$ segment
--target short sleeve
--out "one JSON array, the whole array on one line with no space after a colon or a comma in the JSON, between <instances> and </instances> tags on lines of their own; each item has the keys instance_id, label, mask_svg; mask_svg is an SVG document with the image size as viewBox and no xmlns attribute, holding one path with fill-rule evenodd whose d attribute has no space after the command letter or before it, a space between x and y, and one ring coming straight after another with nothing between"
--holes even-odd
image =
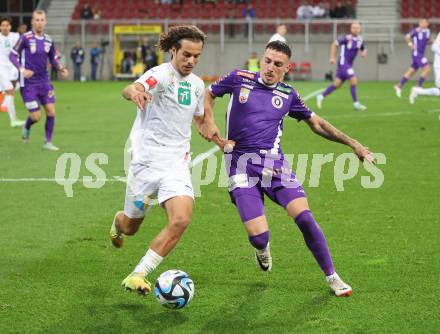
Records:
<instances>
[{"instance_id":1,"label":"short sleeve","mask_svg":"<svg viewBox=\"0 0 440 334\"><path fill-rule=\"evenodd\" d=\"M204 101L205 91L204 86L200 86L202 87L198 87L196 91L196 97L198 93L199 94L197 98L198 98L197 103L196 109L194 113L194 116L203 116L204 114Z\"/></svg>"},{"instance_id":2,"label":"short sleeve","mask_svg":"<svg viewBox=\"0 0 440 334\"><path fill-rule=\"evenodd\" d=\"M226 75L227 76L222 77L215 82L209 86L209 90L216 96L218 97L222 97L223 95L232 93L236 78L237 74L237 70L235 70Z\"/></svg>"},{"instance_id":3,"label":"short sleeve","mask_svg":"<svg viewBox=\"0 0 440 334\"><path fill-rule=\"evenodd\" d=\"M289 111L289 117L295 118L299 121L311 118L314 114L305 103L303 99L301 98L297 92L293 92L294 95L292 101Z\"/></svg>"},{"instance_id":4,"label":"short sleeve","mask_svg":"<svg viewBox=\"0 0 440 334\"><path fill-rule=\"evenodd\" d=\"M20 36L17 41L13 47L11 51L18 55L20 54L22 50L26 47L27 43L27 40L24 34Z\"/></svg>"},{"instance_id":5,"label":"short sleeve","mask_svg":"<svg viewBox=\"0 0 440 334\"><path fill-rule=\"evenodd\" d=\"M416 34L416 30L414 29L410 31L407 35L408 36L411 38L413 38Z\"/></svg>"},{"instance_id":6,"label":"short sleeve","mask_svg":"<svg viewBox=\"0 0 440 334\"><path fill-rule=\"evenodd\" d=\"M151 69L146 72L135 81L135 83L139 83L140 84L144 87L146 92L148 92L154 96L156 96L158 93L163 91L165 86L164 82L165 76L161 70L157 67Z\"/></svg>"}]
</instances>

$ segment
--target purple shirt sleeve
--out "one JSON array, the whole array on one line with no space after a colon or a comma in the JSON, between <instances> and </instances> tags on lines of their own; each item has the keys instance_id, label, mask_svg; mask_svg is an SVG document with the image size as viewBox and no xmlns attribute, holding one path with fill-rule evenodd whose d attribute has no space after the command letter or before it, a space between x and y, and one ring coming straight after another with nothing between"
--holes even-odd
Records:
<instances>
[{"instance_id":1,"label":"purple shirt sleeve","mask_svg":"<svg viewBox=\"0 0 440 334\"><path fill-rule=\"evenodd\" d=\"M222 77L212 84L210 85L209 89L214 95L218 97L222 97L223 95L232 93L234 87L236 76L237 70L233 70L233 71L226 75L227 76Z\"/></svg>"},{"instance_id":2,"label":"purple shirt sleeve","mask_svg":"<svg viewBox=\"0 0 440 334\"><path fill-rule=\"evenodd\" d=\"M9 55L9 58L12 64L18 69L20 68L19 55L26 45L27 44L27 40L23 34L18 40L17 42L12 49Z\"/></svg>"},{"instance_id":3,"label":"purple shirt sleeve","mask_svg":"<svg viewBox=\"0 0 440 334\"><path fill-rule=\"evenodd\" d=\"M408 37L409 35L411 39L412 38L417 34L416 29L412 29L408 34Z\"/></svg>"},{"instance_id":4,"label":"purple shirt sleeve","mask_svg":"<svg viewBox=\"0 0 440 334\"><path fill-rule=\"evenodd\" d=\"M288 115L293 118L297 119L299 121L306 119L308 119L312 117L313 113L307 106L304 101L299 95L297 92L292 93L294 94Z\"/></svg>"},{"instance_id":5,"label":"purple shirt sleeve","mask_svg":"<svg viewBox=\"0 0 440 334\"><path fill-rule=\"evenodd\" d=\"M59 62L57 58L56 53L55 45L53 42L48 53L48 57L52 67L56 69L60 68L59 67Z\"/></svg>"}]
</instances>

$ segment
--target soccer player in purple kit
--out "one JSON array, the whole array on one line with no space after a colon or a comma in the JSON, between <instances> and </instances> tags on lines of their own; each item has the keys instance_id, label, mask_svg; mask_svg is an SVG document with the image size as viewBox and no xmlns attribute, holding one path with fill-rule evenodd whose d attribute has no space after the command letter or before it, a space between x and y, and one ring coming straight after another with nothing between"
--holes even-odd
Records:
<instances>
[{"instance_id":1,"label":"soccer player in purple kit","mask_svg":"<svg viewBox=\"0 0 440 334\"><path fill-rule=\"evenodd\" d=\"M350 80L350 89L354 108L361 111L366 110L366 106L362 105L358 100L357 89L358 80L352 66L359 50L362 57L367 57L367 51L363 40L360 35L361 27L359 22L353 22L350 27L350 34L344 35L340 37L332 43L331 47L330 64L336 64L337 49L340 48L339 57L337 61L337 68L336 79L333 84L329 85L322 94L317 95L316 99L317 107L321 110L323 100L335 90L342 86L342 85L346 80Z\"/></svg>"},{"instance_id":2,"label":"soccer player in purple kit","mask_svg":"<svg viewBox=\"0 0 440 334\"><path fill-rule=\"evenodd\" d=\"M397 97L401 98L401 90L405 83L414 76L417 70L421 69L421 75L416 86L421 88L426 78L430 75L431 69L428 60L425 56L425 51L427 44L431 42L430 30L428 29L429 22L426 18L419 21L419 26L410 31L405 37L408 46L411 50L412 60L411 66L400 80L394 87Z\"/></svg>"},{"instance_id":3,"label":"soccer player in purple kit","mask_svg":"<svg viewBox=\"0 0 440 334\"><path fill-rule=\"evenodd\" d=\"M259 73L236 69L209 87L205 95L205 117L213 117L214 99L227 94L231 95L226 118L227 139L236 142L232 153L225 155L229 179L229 192L232 201L236 206L249 238L250 243L254 247L257 263L263 271L270 271L272 266L269 243L269 230L264 211L263 194L284 208L290 217L294 219L304 238L305 242L321 268L332 291L338 296L347 296L352 294L352 288L343 282L335 271L325 237L309 208L305 193L285 159L280 146L280 138L282 134L284 117L289 116L299 121L304 120L315 133L329 140L335 141L349 146L361 160L374 161L368 149L355 140L349 137L312 112L293 88L281 81L289 69L291 51L288 45L279 41L269 42L261 61ZM204 137L209 138L217 134L218 129L214 126Z\"/></svg>"},{"instance_id":4,"label":"soccer player in purple kit","mask_svg":"<svg viewBox=\"0 0 440 334\"><path fill-rule=\"evenodd\" d=\"M29 140L30 130L32 125L40 120L41 116L40 105L43 105L46 113L45 136L45 143L42 148L49 150L54 151L60 150L52 142L52 138L55 122L55 96L53 87L50 82L48 75L47 65L48 59L51 65L59 71L62 77L68 77L68 70L61 64L57 60L54 42L50 36L44 33L46 22L46 15L44 11L40 10L35 10L32 14L32 30L23 34L13 48L10 54L10 60L19 70L21 74L20 79L21 93L24 103L30 114L23 128L22 138L26 144Z\"/></svg>"}]
</instances>

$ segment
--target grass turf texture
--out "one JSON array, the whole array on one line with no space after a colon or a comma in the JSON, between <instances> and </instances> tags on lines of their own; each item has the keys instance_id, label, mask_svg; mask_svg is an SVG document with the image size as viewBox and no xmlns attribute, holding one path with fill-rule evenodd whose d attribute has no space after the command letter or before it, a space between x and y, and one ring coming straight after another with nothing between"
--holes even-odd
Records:
<instances>
[{"instance_id":1,"label":"grass turf texture","mask_svg":"<svg viewBox=\"0 0 440 334\"><path fill-rule=\"evenodd\" d=\"M196 295L189 307L179 311L169 311L160 306L152 295L145 299L121 291L120 284L144 253L149 242L166 222L164 211L155 206L136 236L130 238L122 250L113 249L107 237L113 214L123 206L125 184L118 182L109 182L99 189L86 189L80 181L73 186L74 198L67 198L62 187L54 182L0 182L2 221L0 239L0 333L322 333L435 333L439 327L439 261L440 124L437 98L419 98L414 106L395 98L391 83L361 83L359 99L369 107L362 113L353 111L347 86L324 100L324 109L318 113L375 151L386 153L387 165L381 166L386 180L380 189L363 189L360 184L360 176L369 174L362 170L353 180L345 182L345 191L337 193L333 180L333 164L324 165L319 188L311 188L305 185L312 211L326 234L338 272L355 289L352 298L339 299L332 296L317 265L304 244L299 230L280 208L266 200L266 211L271 230L271 245L274 262L273 272L265 274L257 270L243 227L225 189L219 189L216 182L202 188L203 197L197 198L192 223L175 250L150 277L152 282L165 270L175 268L187 271L195 282ZM57 83L57 119L54 141L65 152L76 152L82 159L80 177L92 175L84 166L85 157L94 152L103 152L109 156L108 165L101 165L108 177L123 175L123 147L135 115L134 107L120 98L120 90L126 83ZM28 146L21 143L19 129L10 129L6 114L0 114L0 178L53 178L57 159L61 153L42 151L44 122L34 125ZM349 153L347 148L314 135L305 124L287 119L281 145L286 153ZM212 147L194 132L192 147L195 155ZM321 83L298 83L302 96L326 85ZM227 102L225 98L217 101L216 113L218 122L222 125ZM23 105L18 101L18 114L24 119ZM314 99L307 103L314 109Z\"/></svg>"}]
</instances>

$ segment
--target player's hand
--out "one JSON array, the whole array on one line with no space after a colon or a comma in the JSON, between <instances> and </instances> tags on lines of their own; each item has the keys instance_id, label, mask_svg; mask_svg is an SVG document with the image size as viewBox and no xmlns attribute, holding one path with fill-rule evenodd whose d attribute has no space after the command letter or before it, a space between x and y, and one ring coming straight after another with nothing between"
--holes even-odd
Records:
<instances>
[{"instance_id":1,"label":"player's hand","mask_svg":"<svg viewBox=\"0 0 440 334\"><path fill-rule=\"evenodd\" d=\"M22 72L24 78L28 79L33 76L34 72L32 70L24 69Z\"/></svg>"},{"instance_id":2,"label":"player's hand","mask_svg":"<svg viewBox=\"0 0 440 334\"><path fill-rule=\"evenodd\" d=\"M336 63L336 59L334 58L330 58L329 62L331 63L329 64L335 64Z\"/></svg>"},{"instance_id":3,"label":"player's hand","mask_svg":"<svg viewBox=\"0 0 440 334\"><path fill-rule=\"evenodd\" d=\"M367 161L370 163L375 164L376 162L372 154L372 152L370 152L368 147L365 147L359 143L357 143L353 148L354 153L358 156L358 158L362 161L366 160Z\"/></svg>"},{"instance_id":4,"label":"player's hand","mask_svg":"<svg viewBox=\"0 0 440 334\"><path fill-rule=\"evenodd\" d=\"M204 139L211 142L214 136L219 136L220 131L219 130L215 123L213 122L207 121L209 122L203 122L201 125L199 129L199 133Z\"/></svg>"},{"instance_id":5,"label":"player's hand","mask_svg":"<svg viewBox=\"0 0 440 334\"><path fill-rule=\"evenodd\" d=\"M227 140L223 138L219 135L215 135L212 139L220 148L224 153L231 153L233 150L235 146L235 141L231 140Z\"/></svg>"},{"instance_id":6,"label":"player's hand","mask_svg":"<svg viewBox=\"0 0 440 334\"><path fill-rule=\"evenodd\" d=\"M67 78L69 74L68 70L66 69L68 68L64 68L63 66L63 68L59 70L59 72L62 78Z\"/></svg>"},{"instance_id":7,"label":"player's hand","mask_svg":"<svg viewBox=\"0 0 440 334\"><path fill-rule=\"evenodd\" d=\"M146 103L150 103L151 102L153 98L151 94L146 92L141 92L136 90L132 93L131 100L132 102L136 104L136 105L139 109L144 110L146 105Z\"/></svg>"},{"instance_id":8,"label":"player's hand","mask_svg":"<svg viewBox=\"0 0 440 334\"><path fill-rule=\"evenodd\" d=\"M229 140L224 140L223 143L223 152L226 153L231 153L233 150L236 144L235 141Z\"/></svg>"}]
</instances>

